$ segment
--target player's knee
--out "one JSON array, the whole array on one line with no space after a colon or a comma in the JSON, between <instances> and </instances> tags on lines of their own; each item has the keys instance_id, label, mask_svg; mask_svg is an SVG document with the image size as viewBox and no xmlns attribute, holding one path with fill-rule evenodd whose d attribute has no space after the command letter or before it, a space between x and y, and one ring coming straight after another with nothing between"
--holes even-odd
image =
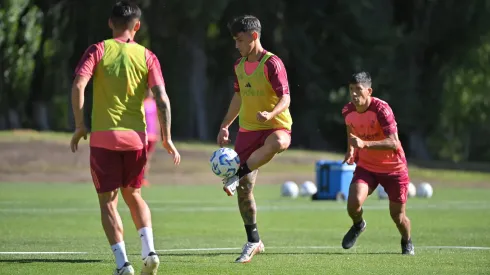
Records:
<instances>
[{"instance_id":1,"label":"player's knee","mask_svg":"<svg viewBox=\"0 0 490 275\"><path fill-rule=\"evenodd\" d=\"M117 205L117 189L116 191L112 191L108 192L100 193L98 195L99 202L101 206L105 206L104 205L108 206Z\"/></svg>"},{"instance_id":2,"label":"player's knee","mask_svg":"<svg viewBox=\"0 0 490 275\"><path fill-rule=\"evenodd\" d=\"M402 224L404 220L405 216L404 213L398 213L400 212L394 213L393 212L391 213L390 214L393 221L397 226Z\"/></svg>"},{"instance_id":3,"label":"player's knee","mask_svg":"<svg viewBox=\"0 0 490 275\"><path fill-rule=\"evenodd\" d=\"M275 152L281 152L285 150L289 147L289 139L283 138L281 137L273 141L272 144L272 148L273 148Z\"/></svg>"}]
</instances>

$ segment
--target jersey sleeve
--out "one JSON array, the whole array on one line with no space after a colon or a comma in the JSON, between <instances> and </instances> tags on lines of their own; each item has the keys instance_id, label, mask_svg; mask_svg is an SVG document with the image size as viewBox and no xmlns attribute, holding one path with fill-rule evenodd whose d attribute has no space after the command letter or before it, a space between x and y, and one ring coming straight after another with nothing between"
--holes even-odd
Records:
<instances>
[{"instance_id":1,"label":"jersey sleeve","mask_svg":"<svg viewBox=\"0 0 490 275\"><path fill-rule=\"evenodd\" d=\"M278 97L285 95L290 93L287 74L286 69L281 59L275 55L273 55L267 60L265 64L269 81L273 89Z\"/></svg>"},{"instance_id":2,"label":"jersey sleeve","mask_svg":"<svg viewBox=\"0 0 490 275\"><path fill-rule=\"evenodd\" d=\"M158 59L154 53L147 49L145 55L146 53L146 60L148 71L148 88L151 88L150 89L155 86L161 85L165 85L160 63Z\"/></svg>"},{"instance_id":3,"label":"jersey sleeve","mask_svg":"<svg viewBox=\"0 0 490 275\"><path fill-rule=\"evenodd\" d=\"M344 106L342 110L342 115L344 118L345 119L349 113L351 113L354 109L355 111L355 108L352 103L349 102L349 103Z\"/></svg>"},{"instance_id":4,"label":"jersey sleeve","mask_svg":"<svg viewBox=\"0 0 490 275\"><path fill-rule=\"evenodd\" d=\"M95 68L102 58L104 53L104 42L99 42L99 43L91 45L85 52L79 62L75 70L75 76L78 75L82 76L91 77L95 71Z\"/></svg>"},{"instance_id":5,"label":"jersey sleeve","mask_svg":"<svg viewBox=\"0 0 490 275\"><path fill-rule=\"evenodd\" d=\"M377 109L377 119L386 137L397 132L397 125L393 112L391 108L388 104L380 104L380 105Z\"/></svg>"},{"instance_id":6,"label":"jersey sleeve","mask_svg":"<svg viewBox=\"0 0 490 275\"><path fill-rule=\"evenodd\" d=\"M238 79L238 75L237 77L236 71L237 67L241 60L241 58L237 59L235 63L233 68L234 74L234 81L233 85L234 91L239 93L240 91L240 89Z\"/></svg>"}]
</instances>

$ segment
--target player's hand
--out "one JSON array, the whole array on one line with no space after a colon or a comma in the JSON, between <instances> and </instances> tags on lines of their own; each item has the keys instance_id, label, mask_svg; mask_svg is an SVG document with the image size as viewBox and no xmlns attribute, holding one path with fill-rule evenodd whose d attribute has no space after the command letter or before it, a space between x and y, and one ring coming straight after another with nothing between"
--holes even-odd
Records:
<instances>
[{"instance_id":1,"label":"player's hand","mask_svg":"<svg viewBox=\"0 0 490 275\"><path fill-rule=\"evenodd\" d=\"M263 112L258 112L256 118L257 116L257 120L261 122L265 122L269 121L272 117L271 113L270 113L266 111L261 111Z\"/></svg>"},{"instance_id":2,"label":"player's hand","mask_svg":"<svg viewBox=\"0 0 490 275\"><path fill-rule=\"evenodd\" d=\"M349 138L350 142L350 146L351 144L354 148L361 149L365 147L365 142L356 136L351 133L350 134Z\"/></svg>"},{"instance_id":3,"label":"player's hand","mask_svg":"<svg viewBox=\"0 0 490 275\"><path fill-rule=\"evenodd\" d=\"M222 128L221 128L217 138L217 142L220 147L225 147L223 146L229 143L230 143L229 135L229 131L228 128L224 127Z\"/></svg>"},{"instance_id":4,"label":"player's hand","mask_svg":"<svg viewBox=\"0 0 490 275\"><path fill-rule=\"evenodd\" d=\"M349 165L355 164L354 163L354 150L349 150L345 155L344 162L343 160L342 164L347 163Z\"/></svg>"},{"instance_id":5,"label":"player's hand","mask_svg":"<svg viewBox=\"0 0 490 275\"><path fill-rule=\"evenodd\" d=\"M88 132L85 126L81 126L76 128L71 140L70 144L71 150L73 153L77 151L78 149L78 144L81 138L83 137L85 141L87 138L87 132Z\"/></svg>"},{"instance_id":6,"label":"player's hand","mask_svg":"<svg viewBox=\"0 0 490 275\"><path fill-rule=\"evenodd\" d=\"M171 139L167 139L162 142L162 144L163 146L169 154L173 156L173 161L175 165L179 165L181 160L181 157L178 151L173 143Z\"/></svg>"}]
</instances>

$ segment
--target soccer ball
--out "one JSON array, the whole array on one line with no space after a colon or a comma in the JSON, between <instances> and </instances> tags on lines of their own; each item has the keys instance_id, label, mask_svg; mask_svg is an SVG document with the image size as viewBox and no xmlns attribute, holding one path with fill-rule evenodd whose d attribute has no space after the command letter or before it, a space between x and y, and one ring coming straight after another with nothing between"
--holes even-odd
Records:
<instances>
[{"instance_id":1,"label":"soccer ball","mask_svg":"<svg viewBox=\"0 0 490 275\"><path fill-rule=\"evenodd\" d=\"M431 198L433 194L433 190L432 186L428 183L427 182L423 182L418 185L416 192L417 197L426 198Z\"/></svg>"},{"instance_id":2,"label":"soccer ball","mask_svg":"<svg viewBox=\"0 0 490 275\"><path fill-rule=\"evenodd\" d=\"M313 182L309 181L305 181L300 187L299 194L302 196L310 196L315 194L316 192L317 194L317 188L315 184Z\"/></svg>"},{"instance_id":3,"label":"soccer ball","mask_svg":"<svg viewBox=\"0 0 490 275\"><path fill-rule=\"evenodd\" d=\"M408 198L411 198L416 196L416 188L415 186L411 181L408 186Z\"/></svg>"},{"instance_id":4,"label":"soccer ball","mask_svg":"<svg viewBox=\"0 0 490 275\"><path fill-rule=\"evenodd\" d=\"M388 197L388 195L383 187L384 186L378 185L377 189L378 193L378 196L380 200L383 199L387 199Z\"/></svg>"},{"instance_id":5,"label":"soccer ball","mask_svg":"<svg viewBox=\"0 0 490 275\"><path fill-rule=\"evenodd\" d=\"M227 178L233 176L238 170L240 163L239 157L237 153L233 149L227 148L221 148L215 151L214 151L210 159L211 168L214 174L222 178Z\"/></svg>"},{"instance_id":6,"label":"soccer ball","mask_svg":"<svg viewBox=\"0 0 490 275\"><path fill-rule=\"evenodd\" d=\"M299 190L299 189L296 183L292 181L287 181L282 185L281 190L281 195L284 197L288 197L295 198L298 196Z\"/></svg>"}]
</instances>

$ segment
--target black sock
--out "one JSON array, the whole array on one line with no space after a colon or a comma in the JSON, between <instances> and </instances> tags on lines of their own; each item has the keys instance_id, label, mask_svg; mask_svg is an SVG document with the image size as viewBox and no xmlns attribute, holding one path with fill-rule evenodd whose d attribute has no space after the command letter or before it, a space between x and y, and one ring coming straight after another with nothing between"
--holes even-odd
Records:
<instances>
[{"instance_id":1,"label":"black sock","mask_svg":"<svg viewBox=\"0 0 490 275\"><path fill-rule=\"evenodd\" d=\"M404 245L406 245L410 243L411 243L411 238L407 239L409 240L404 240L402 236L402 241L401 239L402 245L406 246Z\"/></svg>"},{"instance_id":2,"label":"black sock","mask_svg":"<svg viewBox=\"0 0 490 275\"><path fill-rule=\"evenodd\" d=\"M254 224L250 225L245 225L245 227L247 235L248 242L257 243L260 241L259 232L258 234L257 224Z\"/></svg>"},{"instance_id":3,"label":"black sock","mask_svg":"<svg viewBox=\"0 0 490 275\"><path fill-rule=\"evenodd\" d=\"M364 226L364 221L363 218L360 222L354 223L354 227L356 227L358 229L362 229Z\"/></svg>"},{"instance_id":4,"label":"black sock","mask_svg":"<svg viewBox=\"0 0 490 275\"><path fill-rule=\"evenodd\" d=\"M237 174L239 178L240 179L250 173L251 173L251 171L248 166L247 163L246 163L241 166L240 167L238 170Z\"/></svg>"}]
</instances>

